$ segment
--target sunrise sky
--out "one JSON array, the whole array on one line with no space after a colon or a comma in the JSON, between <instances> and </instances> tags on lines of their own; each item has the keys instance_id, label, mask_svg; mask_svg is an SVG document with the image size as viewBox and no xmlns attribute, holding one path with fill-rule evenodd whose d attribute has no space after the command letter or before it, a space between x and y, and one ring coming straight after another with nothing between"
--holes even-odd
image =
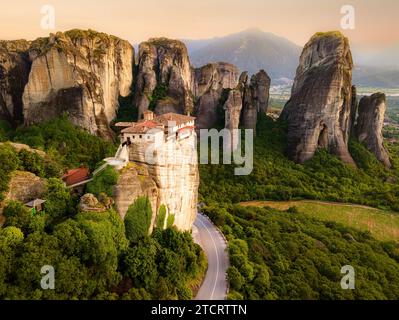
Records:
<instances>
[{"instance_id":1,"label":"sunrise sky","mask_svg":"<svg viewBox=\"0 0 399 320\"><path fill-rule=\"evenodd\" d=\"M300 45L304 44L315 31L340 30L341 6L349 4L356 8L356 29L352 31L344 31L354 45L368 49L388 47L399 43L399 1L395 0L246 0L109 0L49 0L45 1L27 0L2 0L0 15L0 39L33 38L48 35L53 30L42 30L40 26L41 17L40 10L44 4L54 5L56 12L56 30L63 31L74 28L92 29L116 35L135 43L157 36L163 36L182 39L197 39L221 36L256 27L264 31L270 32L286 38Z\"/></svg>"}]
</instances>

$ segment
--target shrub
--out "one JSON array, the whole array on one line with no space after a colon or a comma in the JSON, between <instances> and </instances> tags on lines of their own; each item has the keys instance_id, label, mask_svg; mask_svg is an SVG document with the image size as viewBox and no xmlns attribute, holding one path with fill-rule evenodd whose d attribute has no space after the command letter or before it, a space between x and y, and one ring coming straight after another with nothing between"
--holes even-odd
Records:
<instances>
[{"instance_id":1,"label":"shrub","mask_svg":"<svg viewBox=\"0 0 399 320\"><path fill-rule=\"evenodd\" d=\"M165 224L165 220L167 212L166 206L165 205L161 205L159 209L159 210L156 223L156 227L161 230L164 229Z\"/></svg>"},{"instance_id":2,"label":"shrub","mask_svg":"<svg viewBox=\"0 0 399 320\"><path fill-rule=\"evenodd\" d=\"M134 243L138 242L142 238L148 236L151 223L152 213L151 205L148 197L139 197L128 209L125 219L126 236L130 241Z\"/></svg>"},{"instance_id":3,"label":"shrub","mask_svg":"<svg viewBox=\"0 0 399 320\"><path fill-rule=\"evenodd\" d=\"M111 197L113 196L114 188L118 180L119 176L118 172L111 166L107 166L103 171L99 173L94 177L92 181L87 184L87 192L94 194L98 197L101 193L105 193L107 196Z\"/></svg>"}]
</instances>

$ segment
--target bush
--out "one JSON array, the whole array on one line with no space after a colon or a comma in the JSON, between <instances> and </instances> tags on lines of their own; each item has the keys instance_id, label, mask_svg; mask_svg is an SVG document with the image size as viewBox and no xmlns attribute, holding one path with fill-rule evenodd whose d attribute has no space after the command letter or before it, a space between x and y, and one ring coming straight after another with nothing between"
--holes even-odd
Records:
<instances>
[{"instance_id":1,"label":"bush","mask_svg":"<svg viewBox=\"0 0 399 320\"><path fill-rule=\"evenodd\" d=\"M43 197L47 201L44 205L46 215L48 219L48 224L54 224L61 221L62 219L72 215L76 212L73 200L69 189L67 189L63 182L56 178L50 178L47 182L46 191Z\"/></svg>"},{"instance_id":2,"label":"bush","mask_svg":"<svg viewBox=\"0 0 399 320\"><path fill-rule=\"evenodd\" d=\"M175 220L175 215L170 213L169 213L167 220L167 228L169 228L173 227Z\"/></svg>"},{"instance_id":3,"label":"bush","mask_svg":"<svg viewBox=\"0 0 399 320\"><path fill-rule=\"evenodd\" d=\"M25 205L17 201L10 201L4 209L3 214L6 218L5 227L14 227L18 228L26 234L30 233L29 232L29 227L32 220L32 211L28 209Z\"/></svg>"},{"instance_id":4,"label":"bush","mask_svg":"<svg viewBox=\"0 0 399 320\"><path fill-rule=\"evenodd\" d=\"M151 204L148 197L139 197L128 209L125 219L126 236L131 242L136 243L142 238L149 236L149 229L151 224L152 214Z\"/></svg>"},{"instance_id":5,"label":"bush","mask_svg":"<svg viewBox=\"0 0 399 320\"><path fill-rule=\"evenodd\" d=\"M159 209L159 210L156 223L156 227L159 229L163 230L165 225L165 220L167 212L166 206L165 205L161 205Z\"/></svg>"},{"instance_id":6,"label":"bush","mask_svg":"<svg viewBox=\"0 0 399 320\"><path fill-rule=\"evenodd\" d=\"M92 181L87 184L87 192L94 194L98 197L101 193L105 193L108 197L113 197L114 187L118 181L119 175L117 171L111 166L107 166L103 171L99 173L94 177Z\"/></svg>"}]
</instances>

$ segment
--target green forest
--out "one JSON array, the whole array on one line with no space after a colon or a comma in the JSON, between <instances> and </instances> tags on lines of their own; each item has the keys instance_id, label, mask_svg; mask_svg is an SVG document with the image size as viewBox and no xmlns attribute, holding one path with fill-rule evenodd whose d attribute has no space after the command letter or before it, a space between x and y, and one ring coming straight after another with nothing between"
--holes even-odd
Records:
<instances>
[{"instance_id":1,"label":"green forest","mask_svg":"<svg viewBox=\"0 0 399 320\"><path fill-rule=\"evenodd\" d=\"M200 172L201 179L200 192L203 201L220 201L220 199L230 203L255 200L277 200L310 199L362 204L385 209L399 210L399 158L397 154L398 144L387 144L390 151L394 170L385 169L377 160L363 145L352 139L349 144L350 151L359 168L353 168L344 164L336 157L323 150L319 150L313 159L302 165L293 163L285 157L286 135L285 124L279 121L275 122L266 116L260 116L254 146L254 170L249 176L234 176L234 165L200 165Z\"/></svg>"},{"instance_id":2,"label":"green forest","mask_svg":"<svg viewBox=\"0 0 399 320\"><path fill-rule=\"evenodd\" d=\"M393 241L383 242L375 240L369 232L360 231L332 221L323 221L298 212L296 207L281 211L266 207L242 207L237 203L254 200L272 200L276 201L308 199L367 205L384 210L399 211L399 170L398 143L387 143L393 165L392 171L387 169L361 144L351 138L349 145L350 151L359 168L354 168L346 165L325 150L319 150L313 159L300 166L285 158L286 128L284 123L263 116L259 119L254 146L254 171L248 176L235 176L233 165L200 165L200 199L205 205L203 210L223 232L229 241L230 267L228 274L231 289L228 299L399 299L399 244ZM342 290L340 286L340 268L345 265L352 265L357 272L356 290Z\"/></svg>"},{"instance_id":3,"label":"green forest","mask_svg":"<svg viewBox=\"0 0 399 320\"><path fill-rule=\"evenodd\" d=\"M347 300L399 299L399 252L397 243L387 242L383 243L372 238L368 232L362 232L331 222L323 222L298 213L292 208L285 212L264 208L243 207L238 205L225 205L218 203L204 207L203 211L220 227L228 240L231 267L227 270L231 289L229 295L229 299L298 299ZM344 265L352 265L356 271L356 290L342 290L340 283L343 276L340 271Z\"/></svg>"},{"instance_id":4,"label":"green forest","mask_svg":"<svg viewBox=\"0 0 399 320\"><path fill-rule=\"evenodd\" d=\"M262 116L259 120L255 142L254 170L250 176L234 176L234 165L200 165L200 201L204 203L203 212L208 215L227 237L231 265L228 271L230 286L229 299L399 299L399 244L392 241L377 241L371 234L331 221L322 221L299 212L294 206L283 212L265 207L241 207L238 202L257 200L292 200L309 199L368 205L382 210L399 211L398 158L399 145L394 142L388 143L394 169L386 170L362 144L351 139L349 148L359 168L349 167L322 149L313 159L302 165L295 164L284 157L286 128L284 123ZM207 266L206 257L198 245L194 244L191 234L178 232L165 217L165 208L161 206L154 232L149 236L151 207L147 198L139 198L129 208L124 220L111 208L99 213L81 211L78 206L79 198L69 192L59 178L65 169L85 164L93 169L99 166L103 158L115 154L116 146L75 128L65 116L36 126L14 130L2 122L0 133L0 140L23 143L46 152L46 156L26 150L16 151L12 145L6 143L0 144L0 195L4 198L12 173L18 170L31 172L46 180L45 211L34 215L22 203L10 201L4 205L3 215L6 219L0 231L0 299L192 299L201 282ZM110 196L119 174L107 167L86 188L100 199ZM40 290L40 268L44 265L53 265L57 271L57 290ZM342 290L340 286L341 268L346 264L356 268L356 290Z\"/></svg>"},{"instance_id":5,"label":"green forest","mask_svg":"<svg viewBox=\"0 0 399 320\"><path fill-rule=\"evenodd\" d=\"M0 140L23 143L46 152L45 157L31 150L17 150L9 143L0 144L0 202L4 199L11 176L16 170L32 172L45 180L44 211L36 214L18 201L4 201L1 208L5 221L0 230L0 299L49 299L53 300L98 299L116 300L167 299L192 299L202 280L207 266L206 258L199 246L194 243L190 232L183 233L170 226L165 230L157 227L150 236L148 218L152 213L148 198L140 198L130 206L126 217L123 221L113 208L100 212L83 212L78 207L79 197L69 191L59 178L65 169L84 164L94 169L104 157L114 154L116 147L73 126L65 116L36 126L14 130L3 124ZM89 183L88 190L100 198L107 198L117 180L117 173L109 167ZM41 290L41 267L46 265L53 266L57 273L55 290Z\"/></svg>"}]
</instances>

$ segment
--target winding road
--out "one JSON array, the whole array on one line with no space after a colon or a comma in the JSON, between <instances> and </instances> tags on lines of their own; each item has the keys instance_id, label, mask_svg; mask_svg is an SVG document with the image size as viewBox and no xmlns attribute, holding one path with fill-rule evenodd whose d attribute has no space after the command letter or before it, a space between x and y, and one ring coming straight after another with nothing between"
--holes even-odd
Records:
<instances>
[{"instance_id":1,"label":"winding road","mask_svg":"<svg viewBox=\"0 0 399 320\"><path fill-rule=\"evenodd\" d=\"M195 299L196 300L225 300L227 296L227 291L228 285L226 277L226 272L229 265L229 260L227 252L227 245L221 233L206 216L198 213L196 221L194 222L193 231L193 235L194 241L202 247L208 259L208 269L201 287Z\"/></svg>"}]
</instances>

